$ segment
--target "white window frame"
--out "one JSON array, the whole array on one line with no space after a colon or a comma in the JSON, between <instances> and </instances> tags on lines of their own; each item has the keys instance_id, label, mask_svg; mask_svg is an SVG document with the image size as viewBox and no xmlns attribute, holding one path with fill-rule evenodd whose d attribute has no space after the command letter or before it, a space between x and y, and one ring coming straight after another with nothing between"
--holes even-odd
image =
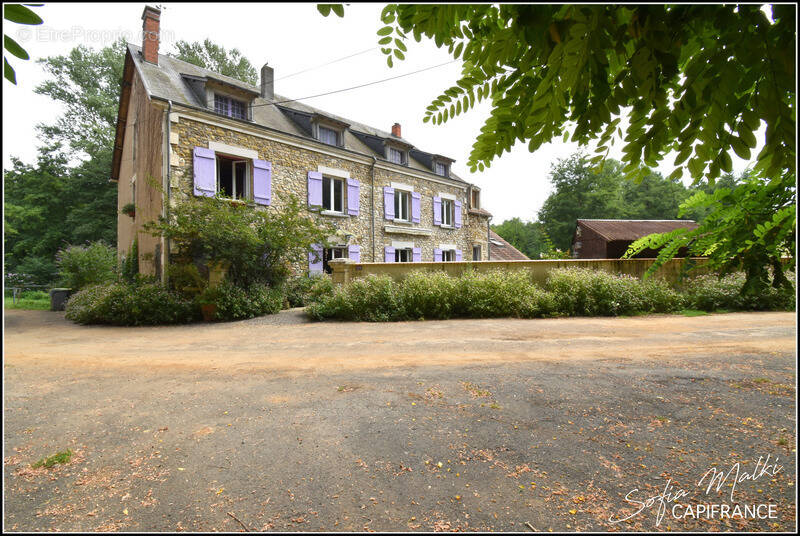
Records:
<instances>
[{"instance_id":1,"label":"white window frame","mask_svg":"<svg viewBox=\"0 0 800 536\"><path fill-rule=\"evenodd\" d=\"M233 161L232 177L232 182L233 196L223 198L228 200L248 202L251 198L252 182L252 162L250 159L224 154L215 153L215 178L216 192L218 195L221 191L220 186L220 157L229 161ZM245 191L243 197L237 197L235 176L237 164L245 164L245 179L244 183Z\"/></svg>"},{"instance_id":2,"label":"white window frame","mask_svg":"<svg viewBox=\"0 0 800 536\"><path fill-rule=\"evenodd\" d=\"M404 189L395 189L394 199L395 209L395 221L408 223L412 221L412 192ZM405 217L402 216L401 211L404 207L405 209ZM405 199L405 208L401 200L401 199Z\"/></svg>"},{"instance_id":3,"label":"white window frame","mask_svg":"<svg viewBox=\"0 0 800 536\"><path fill-rule=\"evenodd\" d=\"M443 249L442 252L442 262L455 262L456 258L456 253L455 249Z\"/></svg>"},{"instance_id":4,"label":"white window frame","mask_svg":"<svg viewBox=\"0 0 800 536\"><path fill-rule=\"evenodd\" d=\"M346 196L345 179L338 177L329 175L323 175L322 184L323 191L322 202L322 209L323 213L341 214L345 214L346 208ZM341 194L342 206L341 210L335 210L335 184L337 183L341 184ZM325 207L324 201L325 199L324 192L326 179L330 181L330 207Z\"/></svg>"},{"instance_id":5,"label":"white window frame","mask_svg":"<svg viewBox=\"0 0 800 536\"><path fill-rule=\"evenodd\" d=\"M324 248L322 257L323 261L323 271L325 271L325 252L330 250L331 254L331 260L335 259L344 258L349 258L349 252L347 246L334 246L329 248Z\"/></svg>"},{"instance_id":6,"label":"white window frame","mask_svg":"<svg viewBox=\"0 0 800 536\"><path fill-rule=\"evenodd\" d=\"M446 227L450 228L454 227L455 201L451 199L441 198L441 217L442 227ZM449 206L449 210L447 209Z\"/></svg>"},{"instance_id":7,"label":"white window frame","mask_svg":"<svg viewBox=\"0 0 800 536\"><path fill-rule=\"evenodd\" d=\"M341 133L337 130L329 126L320 124L321 125L317 125L317 139L323 143L333 146L337 147L341 145L340 140ZM334 133L334 143L332 144L322 139L322 129Z\"/></svg>"},{"instance_id":8,"label":"white window frame","mask_svg":"<svg viewBox=\"0 0 800 536\"><path fill-rule=\"evenodd\" d=\"M482 252L482 248L480 244L474 244L472 247L472 257L473 261L479 261L481 260ZM477 253L477 259L475 258L476 256L476 251Z\"/></svg>"},{"instance_id":9,"label":"white window frame","mask_svg":"<svg viewBox=\"0 0 800 536\"><path fill-rule=\"evenodd\" d=\"M406 151L395 147L389 146L387 149L387 160L393 163L400 165L407 165L407 156ZM399 161L395 161L393 157L395 153L399 156Z\"/></svg>"},{"instance_id":10,"label":"white window frame","mask_svg":"<svg viewBox=\"0 0 800 536\"><path fill-rule=\"evenodd\" d=\"M434 161L434 173L440 176L447 177L449 177L449 165L445 163L438 161ZM440 173L439 170L440 165L444 173Z\"/></svg>"},{"instance_id":11,"label":"white window frame","mask_svg":"<svg viewBox=\"0 0 800 536\"><path fill-rule=\"evenodd\" d=\"M395 248L395 262L413 262L413 248L409 247L405 247L401 248ZM406 260L402 260L401 257L404 256L408 259Z\"/></svg>"}]
</instances>

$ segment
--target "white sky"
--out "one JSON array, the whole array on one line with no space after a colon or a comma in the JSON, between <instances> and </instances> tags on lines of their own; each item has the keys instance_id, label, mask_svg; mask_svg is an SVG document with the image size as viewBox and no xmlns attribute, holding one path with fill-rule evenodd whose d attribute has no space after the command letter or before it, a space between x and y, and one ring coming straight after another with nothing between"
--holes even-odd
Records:
<instances>
[{"instance_id":1,"label":"white sky","mask_svg":"<svg viewBox=\"0 0 800 536\"><path fill-rule=\"evenodd\" d=\"M175 52L174 41L202 41L205 37L229 49L238 48L258 70L266 61L275 69L276 93L291 98L300 98L378 80L451 61L446 49L437 49L433 42L409 40L406 61L399 61L390 69L378 47L376 32L382 25L378 16L384 4L352 4L345 7L345 18L320 16L314 4L165 3L161 18L161 53ZM577 145L557 140L532 153L521 143L497 159L483 173L469 173L466 162L473 143L490 110L485 103L439 127L421 122L427 105L459 78L460 62L414 75L351 91L303 101L332 113L388 131L395 122L402 123L402 136L421 149L455 158L454 172L482 188L482 206L494 214L493 224L516 216L531 221L551 190L547 177L552 163L575 152ZM111 44L119 35L136 44L141 44L141 16L144 4L48 4L35 10L45 21L40 27L24 27L4 21L3 29L26 49L33 59L66 53L79 44L98 49ZM59 114L60 106L32 90L45 79L45 72L33 61L23 61L9 55L17 74L18 87L3 79L3 164L8 169L12 155L32 164L39 144L34 125L52 121ZM372 51L286 79L279 78L368 49ZM734 171L744 170L748 163L732 155ZM672 171L672 157L658 169L665 175ZM612 150L611 157L620 158L622 152ZM761 148L764 132L756 134Z\"/></svg>"}]
</instances>

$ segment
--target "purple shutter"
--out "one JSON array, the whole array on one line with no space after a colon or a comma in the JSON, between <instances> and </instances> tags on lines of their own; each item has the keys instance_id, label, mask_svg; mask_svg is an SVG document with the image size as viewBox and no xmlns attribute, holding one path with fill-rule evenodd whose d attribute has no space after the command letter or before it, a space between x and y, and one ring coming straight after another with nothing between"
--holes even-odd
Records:
<instances>
[{"instance_id":1,"label":"purple shutter","mask_svg":"<svg viewBox=\"0 0 800 536\"><path fill-rule=\"evenodd\" d=\"M321 273L323 270L323 250L322 245L318 244L311 244L311 250L309 253L309 273Z\"/></svg>"},{"instance_id":2,"label":"purple shutter","mask_svg":"<svg viewBox=\"0 0 800 536\"><path fill-rule=\"evenodd\" d=\"M441 197L433 197L433 221L434 225L442 226L442 216L441 212L442 208Z\"/></svg>"},{"instance_id":3,"label":"purple shutter","mask_svg":"<svg viewBox=\"0 0 800 536\"><path fill-rule=\"evenodd\" d=\"M272 174L271 163L263 160L253 159L253 184L254 200L257 204L266 205L271 205L271 178Z\"/></svg>"},{"instance_id":4,"label":"purple shutter","mask_svg":"<svg viewBox=\"0 0 800 536\"><path fill-rule=\"evenodd\" d=\"M386 246L385 249L385 262L395 262L395 249L394 247Z\"/></svg>"},{"instance_id":5,"label":"purple shutter","mask_svg":"<svg viewBox=\"0 0 800 536\"><path fill-rule=\"evenodd\" d=\"M413 248L412 255L412 261L415 262L421 262L421 248Z\"/></svg>"},{"instance_id":6,"label":"purple shutter","mask_svg":"<svg viewBox=\"0 0 800 536\"><path fill-rule=\"evenodd\" d=\"M358 180L349 178L347 180L347 196L348 214L354 216L358 216L359 212L360 198L359 199L360 189L360 184Z\"/></svg>"},{"instance_id":7,"label":"purple shutter","mask_svg":"<svg viewBox=\"0 0 800 536\"><path fill-rule=\"evenodd\" d=\"M308 173L308 202L309 206L321 207L322 203L322 175L320 172L310 171Z\"/></svg>"},{"instance_id":8,"label":"purple shutter","mask_svg":"<svg viewBox=\"0 0 800 536\"><path fill-rule=\"evenodd\" d=\"M216 164L214 151L203 147L195 147L193 163L194 167L194 196L202 196L213 197L216 192Z\"/></svg>"},{"instance_id":9,"label":"purple shutter","mask_svg":"<svg viewBox=\"0 0 800 536\"><path fill-rule=\"evenodd\" d=\"M455 252L455 260L458 262L462 261L462 250L458 249L456 249Z\"/></svg>"},{"instance_id":10,"label":"purple shutter","mask_svg":"<svg viewBox=\"0 0 800 536\"><path fill-rule=\"evenodd\" d=\"M434 262L442 262L442 250L435 247L434 252Z\"/></svg>"},{"instance_id":11,"label":"purple shutter","mask_svg":"<svg viewBox=\"0 0 800 536\"><path fill-rule=\"evenodd\" d=\"M394 209L394 189L390 187L384 187L384 199L385 219L394 220L395 216Z\"/></svg>"},{"instance_id":12,"label":"purple shutter","mask_svg":"<svg viewBox=\"0 0 800 536\"><path fill-rule=\"evenodd\" d=\"M413 223L420 223L420 216L421 208L420 210L421 200L421 194L417 192L412 192L411 195L412 208L411 206L412 220Z\"/></svg>"},{"instance_id":13,"label":"purple shutter","mask_svg":"<svg viewBox=\"0 0 800 536\"><path fill-rule=\"evenodd\" d=\"M351 245L349 246L348 247L348 255L349 259L354 261L356 262L360 262L360 246L356 245Z\"/></svg>"},{"instance_id":14,"label":"purple shutter","mask_svg":"<svg viewBox=\"0 0 800 536\"><path fill-rule=\"evenodd\" d=\"M462 224L462 203L459 201L455 201L454 204L455 209L454 210L455 214L454 219L455 228L461 228Z\"/></svg>"}]
</instances>

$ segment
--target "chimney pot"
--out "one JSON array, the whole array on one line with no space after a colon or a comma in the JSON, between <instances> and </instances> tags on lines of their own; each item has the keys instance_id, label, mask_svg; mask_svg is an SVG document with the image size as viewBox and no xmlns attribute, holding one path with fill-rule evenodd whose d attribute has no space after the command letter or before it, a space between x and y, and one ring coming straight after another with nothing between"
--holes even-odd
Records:
<instances>
[{"instance_id":1,"label":"chimney pot","mask_svg":"<svg viewBox=\"0 0 800 536\"><path fill-rule=\"evenodd\" d=\"M274 69L266 64L264 64L261 69L261 97L270 100L274 100Z\"/></svg>"},{"instance_id":2,"label":"chimney pot","mask_svg":"<svg viewBox=\"0 0 800 536\"><path fill-rule=\"evenodd\" d=\"M392 135L401 138L401 126L399 123L395 123L392 127L391 131Z\"/></svg>"},{"instance_id":3,"label":"chimney pot","mask_svg":"<svg viewBox=\"0 0 800 536\"><path fill-rule=\"evenodd\" d=\"M142 16L143 22L143 31L142 54L145 60L158 66L158 55L160 35L160 17L161 11L159 8L151 6L145 6Z\"/></svg>"}]
</instances>

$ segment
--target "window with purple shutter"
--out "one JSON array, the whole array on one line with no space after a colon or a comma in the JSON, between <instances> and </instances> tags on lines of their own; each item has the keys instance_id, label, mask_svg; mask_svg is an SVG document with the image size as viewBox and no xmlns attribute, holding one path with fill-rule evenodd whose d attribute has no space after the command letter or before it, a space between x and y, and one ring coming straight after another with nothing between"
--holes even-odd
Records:
<instances>
[{"instance_id":1,"label":"window with purple shutter","mask_svg":"<svg viewBox=\"0 0 800 536\"><path fill-rule=\"evenodd\" d=\"M433 221L434 225L441 226L442 224L442 203L440 197L433 197Z\"/></svg>"},{"instance_id":2,"label":"window with purple shutter","mask_svg":"<svg viewBox=\"0 0 800 536\"><path fill-rule=\"evenodd\" d=\"M271 163L263 160L253 159L253 193L255 203L267 206L271 204L271 176L272 174Z\"/></svg>"},{"instance_id":3,"label":"window with purple shutter","mask_svg":"<svg viewBox=\"0 0 800 536\"><path fill-rule=\"evenodd\" d=\"M458 249L456 249L455 252L455 261L458 262L462 261L462 250Z\"/></svg>"},{"instance_id":4,"label":"window with purple shutter","mask_svg":"<svg viewBox=\"0 0 800 536\"><path fill-rule=\"evenodd\" d=\"M308 204L312 207L320 207L322 204L322 172L310 171L308 173Z\"/></svg>"},{"instance_id":5,"label":"window with purple shutter","mask_svg":"<svg viewBox=\"0 0 800 536\"><path fill-rule=\"evenodd\" d=\"M455 201L454 216L454 222L455 228L462 228L462 203L459 201Z\"/></svg>"},{"instance_id":6,"label":"window with purple shutter","mask_svg":"<svg viewBox=\"0 0 800 536\"><path fill-rule=\"evenodd\" d=\"M323 249L322 245L318 244L313 244L309 253L309 273L322 273L323 269Z\"/></svg>"},{"instance_id":7,"label":"window with purple shutter","mask_svg":"<svg viewBox=\"0 0 800 536\"><path fill-rule=\"evenodd\" d=\"M360 246L356 245L349 245L348 248L348 255L349 259L356 262L360 262Z\"/></svg>"},{"instance_id":8,"label":"window with purple shutter","mask_svg":"<svg viewBox=\"0 0 800 536\"><path fill-rule=\"evenodd\" d=\"M385 219L394 220L395 216L394 207L394 189L390 187L384 187L384 199Z\"/></svg>"},{"instance_id":9,"label":"window with purple shutter","mask_svg":"<svg viewBox=\"0 0 800 536\"><path fill-rule=\"evenodd\" d=\"M386 246L385 249L385 261L383 262L395 262L395 249L394 247Z\"/></svg>"},{"instance_id":10,"label":"window with purple shutter","mask_svg":"<svg viewBox=\"0 0 800 536\"><path fill-rule=\"evenodd\" d=\"M347 179L347 213L352 216L359 216L360 196L360 184L358 180L350 178Z\"/></svg>"},{"instance_id":11,"label":"window with purple shutter","mask_svg":"<svg viewBox=\"0 0 800 536\"><path fill-rule=\"evenodd\" d=\"M421 248L413 248L412 259L413 262L421 262Z\"/></svg>"},{"instance_id":12,"label":"window with purple shutter","mask_svg":"<svg viewBox=\"0 0 800 536\"><path fill-rule=\"evenodd\" d=\"M193 166L194 170L194 195L212 197L216 194L216 164L214 151L203 147L195 147L194 150Z\"/></svg>"},{"instance_id":13,"label":"window with purple shutter","mask_svg":"<svg viewBox=\"0 0 800 536\"><path fill-rule=\"evenodd\" d=\"M421 194L417 192L411 192L412 202L412 223L420 223L421 205Z\"/></svg>"}]
</instances>

